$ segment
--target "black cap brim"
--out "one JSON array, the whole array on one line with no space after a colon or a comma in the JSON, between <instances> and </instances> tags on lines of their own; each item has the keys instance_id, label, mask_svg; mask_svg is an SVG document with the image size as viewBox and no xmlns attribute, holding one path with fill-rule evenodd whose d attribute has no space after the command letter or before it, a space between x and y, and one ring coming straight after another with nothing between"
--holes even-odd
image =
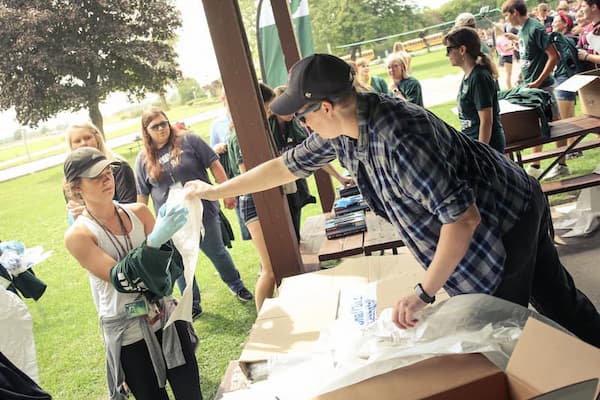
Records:
<instances>
[{"instance_id":1,"label":"black cap brim","mask_svg":"<svg viewBox=\"0 0 600 400\"><path fill-rule=\"evenodd\" d=\"M270 105L271 111L278 115L288 115L293 114L299 110L304 105L310 101L304 97L300 95L290 95L287 90L275 99Z\"/></svg>"}]
</instances>

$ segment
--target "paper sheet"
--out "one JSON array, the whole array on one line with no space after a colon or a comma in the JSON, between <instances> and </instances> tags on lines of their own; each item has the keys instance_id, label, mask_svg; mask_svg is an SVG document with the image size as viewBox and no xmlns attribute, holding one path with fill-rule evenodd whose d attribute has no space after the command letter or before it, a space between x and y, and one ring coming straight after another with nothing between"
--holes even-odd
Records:
<instances>
[{"instance_id":1,"label":"paper sheet","mask_svg":"<svg viewBox=\"0 0 600 400\"><path fill-rule=\"evenodd\" d=\"M184 320L192 323L192 303L193 299L192 290L192 285L198 258L199 246L200 240L204 233L204 229L202 224L203 208L201 200L197 199L191 200L185 198L185 192L183 188L175 188L171 187L167 201L166 202L168 209L178 204L187 207L189 211L187 223L180 230L173 235L172 239L175 246L181 254L184 264L184 275L186 283L186 287L180 300L163 329L167 327L176 320Z\"/></svg>"},{"instance_id":2,"label":"paper sheet","mask_svg":"<svg viewBox=\"0 0 600 400\"><path fill-rule=\"evenodd\" d=\"M575 208L565 212L565 215L555 221L553 226L557 230L568 230L568 232L560 234L561 237L573 237L586 236L596 230L599 225L598 217L600 217L600 187L587 188L582 190L579 195ZM563 212L561 209L557 211Z\"/></svg>"}]
</instances>

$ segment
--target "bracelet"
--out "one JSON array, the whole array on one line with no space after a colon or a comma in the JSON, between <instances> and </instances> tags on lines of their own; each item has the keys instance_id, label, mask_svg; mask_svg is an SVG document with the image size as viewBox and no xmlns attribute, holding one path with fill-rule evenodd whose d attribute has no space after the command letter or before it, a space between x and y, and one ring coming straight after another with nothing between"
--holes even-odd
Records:
<instances>
[{"instance_id":1,"label":"bracelet","mask_svg":"<svg viewBox=\"0 0 600 400\"><path fill-rule=\"evenodd\" d=\"M586 53L583 59L583 61L586 61L589 55L589 53Z\"/></svg>"}]
</instances>

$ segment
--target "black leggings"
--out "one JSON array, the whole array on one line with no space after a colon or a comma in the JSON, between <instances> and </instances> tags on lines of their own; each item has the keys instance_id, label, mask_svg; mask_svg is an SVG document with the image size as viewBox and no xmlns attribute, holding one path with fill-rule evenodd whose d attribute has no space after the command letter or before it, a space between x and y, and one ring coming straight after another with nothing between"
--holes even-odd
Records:
<instances>
[{"instance_id":1,"label":"black leggings","mask_svg":"<svg viewBox=\"0 0 600 400\"><path fill-rule=\"evenodd\" d=\"M125 374L125 379L128 386L137 400L169 400L166 389L158 386L157 378L153 368L150 356L145 342L142 340L121 348L121 364ZM187 322L176 320L175 324L186 363L181 366L167 370L167 378L176 400L202 400L200 385L199 372L193 344L188 329ZM155 335L162 344L162 330L158 330Z\"/></svg>"}]
</instances>

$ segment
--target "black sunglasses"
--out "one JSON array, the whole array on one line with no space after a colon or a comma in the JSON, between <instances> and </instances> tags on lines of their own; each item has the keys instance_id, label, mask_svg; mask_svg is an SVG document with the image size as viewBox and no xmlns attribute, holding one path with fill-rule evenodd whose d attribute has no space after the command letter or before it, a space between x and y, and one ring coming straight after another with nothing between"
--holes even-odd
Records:
<instances>
[{"instance_id":1,"label":"black sunglasses","mask_svg":"<svg viewBox=\"0 0 600 400\"><path fill-rule=\"evenodd\" d=\"M305 115L309 113L318 111L321 107L321 102L317 102L319 103L314 103L313 105L309 106L303 111L294 113L294 117L303 123L306 123L306 120Z\"/></svg>"},{"instance_id":2,"label":"black sunglasses","mask_svg":"<svg viewBox=\"0 0 600 400\"><path fill-rule=\"evenodd\" d=\"M170 121L166 120L150 126L148 126L148 130L154 131L155 132L163 129L169 127L169 122Z\"/></svg>"},{"instance_id":3,"label":"black sunglasses","mask_svg":"<svg viewBox=\"0 0 600 400\"><path fill-rule=\"evenodd\" d=\"M456 49L462 46L460 45L455 45L451 46L446 46L446 55L450 55L449 54L452 49Z\"/></svg>"}]
</instances>

